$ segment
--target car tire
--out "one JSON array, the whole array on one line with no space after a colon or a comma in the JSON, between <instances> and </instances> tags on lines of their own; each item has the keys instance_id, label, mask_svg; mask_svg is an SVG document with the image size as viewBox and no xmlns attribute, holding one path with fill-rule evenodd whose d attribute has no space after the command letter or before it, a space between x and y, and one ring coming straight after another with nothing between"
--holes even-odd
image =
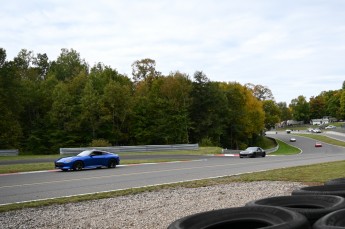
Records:
<instances>
[{"instance_id":1,"label":"car tire","mask_svg":"<svg viewBox=\"0 0 345 229\"><path fill-rule=\"evenodd\" d=\"M227 228L259 228L282 229L280 228L289 229L310 228L309 223L305 216L293 211L279 207L265 206L243 206L245 207L240 207L221 209L199 213L181 218L175 221L168 226L168 229L197 229L204 228L202 229Z\"/></svg>"},{"instance_id":2,"label":"car tire","mask_svg":"<svg viewBox=\"0 0 345 229\"><path fill-rule=\"evenodd\" d=\"M108 168L115 168L117 164L115 159L110 159L108 163Z\"/></svg>"},{"instance_id":3,"label":"car tire","mask_svg":"<svg viewBox=\"0 0 345 229\"><path fill-rule=\"evenodd\" d=\"M75 163L74 161L73 168L74 171L79 171L83 169L83 165L84 166L82 161L76 161Z\"/></svg>"},{"instance_id":4,"label":"car tire","mask_svg":"<svg viewBox=\"0 0 345 229\"><path fill-rule=\"evenodd\" d=\"M328 214L320 219L314 223L313 228L314 229L328 229L345 228L345 219L344 221L345 215L345 209L341 209Z\"/></svg>"},{"instance_id":5,"label":"car tire","mask_svg":"<svg viewBox=\"0 0 345 229\"><path fill-rule=\"evenodd\" d=\"M246 206L258 206L262 205L265 206L269 206L282 207L299 213L305 216L308 220L311 225L324 216L336 210L345 209L345 198L343 197L332 195L313 195L301 196L303 195L297 196L280 196L261 199L252 201L246 204Z\"/></svg>"},{"instance_id":6,"label":"car tire","mask_svg":"<svg viewBox=\"0 0 345 229\"><path fill-rule=\"evenodd\" d=\"M252 157L255 158L257 157L257 154L255 153L254 152Z\"/></svg>"},{"instance_id":7,"label":"car tire","mask_svg":"<svg viewBox=\"0 0 345 229\"><path fill-rule=\"evenodd\" d=\"M335 179L329 180L324 183L324 185L334 185L341 184L345 184L345 178L339 178Z\"/></svg>"},{"instance_id":8,"label":"car tire","mask_svg":"<svg viewBox=\"0 0 345 229\"><path fill-rule=\"evenodd\" d=\"M265 151L262 155L262 157L266 157L266 153Z\"/></svg>"},{"instance_id":9,"label":"car tire","mask_svg":"<svg viewBox=\"0 0 345 229\"><path fill-rule=\"evenodd\" d=\"M330 185L314 186L303 187L292 191L292 195L337 195L343 197L345 197L345 184L338 184L334 185Z\"/></svg>"}]
</instances>

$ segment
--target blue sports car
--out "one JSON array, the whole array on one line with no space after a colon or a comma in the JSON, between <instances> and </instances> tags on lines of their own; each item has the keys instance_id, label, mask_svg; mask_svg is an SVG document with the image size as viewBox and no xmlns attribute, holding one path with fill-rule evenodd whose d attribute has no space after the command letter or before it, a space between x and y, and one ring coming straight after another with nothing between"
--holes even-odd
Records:
<instances>
[{"instance_id":1,"label":"blue sports car","mask_svg":"<svg viewBox=\"0 0 345 229\"><path fill-rule=\"evenodd\" d=\"M55 161L55 167L64 171L71 170L81 170L84 168L99 168L103 167L114 168L120 163L120 159L118 155L109 152L98 150L86 150L75 156L61 158Z\"/></svg>"}]
</instances>

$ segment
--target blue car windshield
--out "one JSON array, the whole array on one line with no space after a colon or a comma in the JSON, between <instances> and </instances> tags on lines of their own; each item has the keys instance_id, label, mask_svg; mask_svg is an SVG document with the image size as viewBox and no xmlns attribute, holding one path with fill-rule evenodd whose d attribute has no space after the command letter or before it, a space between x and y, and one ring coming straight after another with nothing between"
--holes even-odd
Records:
<instances>
[{"instance_id":1,"label":"blue car windshield","mask_svg":"<svg viewBox=\"0 0 345 229\"><path fill-rule=\"evenodd\" d=\"M84 151L83 151L76 156L89 156L90 155L92 151L88 150Z\"/></svg>"}]
</instances>

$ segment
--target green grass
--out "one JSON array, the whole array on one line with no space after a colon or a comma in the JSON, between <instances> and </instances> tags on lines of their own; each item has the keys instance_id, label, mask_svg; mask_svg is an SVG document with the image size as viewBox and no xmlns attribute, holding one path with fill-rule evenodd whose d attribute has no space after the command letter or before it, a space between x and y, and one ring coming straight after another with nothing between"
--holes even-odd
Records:
<instances>
[{"instance_id":1,"label":"green grass","mask_svg":"<svg viewBox=\"0 0 345 229\"><path fill-rule=\"evenodd\" d=\"M264 149L270 149L275 147L276 145L275 146L275 141L270 138L264 137L262 137L257 144L257 146L258 146Z\"/></svg>"},{"instance_id":2,"label":"green grass","mask_svg":"<svg viewBox=\"0 0 345 229\"><path fill-rule=\"evenodd\" d=\"M43 163L39 163L21 164L1 165L0 166L0 174L10 173L25 172L34 171L47 170L51 170L55 169L54 166L53 162L47 162Z\"/></svg>"},{"instance_id":3,"label":"green grass","mask_svg":"<svg viewBox=\"0 0 345 229\"><path fill-rule=\"evenodd\" d=\"M59 154L54 154L50 155L28 155L10 156L0 156L0 161L5 161L22 160L39 159L43 158L52 159L52 160L60 158L62 156Z\"/></svg>"},{"instance_id":4,"label":"green grass","mask_svg":"<svg viewBox=\"0 0 345 229\"><path fill-rule=\"evenodd\" d=\"M268 180L271 181L288 181L308 183L314 183L319 184L323 183L328 180L337 178L341 177L345 177L344 172L345 165L345 161L340 161L338 162L331 162L312 165L304 166L300 166L288 168L278 169L256 173L242 175L234 178L237 181L245 182L254 181Z\"/></svg>"},{"instance_id":5,"label":"green grass","mask_svg":"<svg viewBox=\"0 0 345 229\"><path fill-rule=\"evenodd\" d=\"M271 155L292 155L297 154L301 152L301 150L286 143L277 139L277 143L278 141L279 146L278 150L270 154Z\"/></svg>"}]
</instances>

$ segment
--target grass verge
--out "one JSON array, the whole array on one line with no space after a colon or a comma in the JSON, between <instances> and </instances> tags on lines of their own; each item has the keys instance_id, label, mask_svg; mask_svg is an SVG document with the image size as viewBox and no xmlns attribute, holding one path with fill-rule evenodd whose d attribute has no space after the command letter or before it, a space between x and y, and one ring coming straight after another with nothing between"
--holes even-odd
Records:
<instances>
[{"instance_id":1,"label":"grass verge","mask_svg":"<svg viewBox=\"0 0 345 229\"><path fill-rule=\"evenodd\" d=\"M271 155L292 155L297 154L301 152L301 150L286 143L280 140L276 139L277 143L278 141L279 146L278 150L270 154Z\"/></svg>"}]
</instances>

